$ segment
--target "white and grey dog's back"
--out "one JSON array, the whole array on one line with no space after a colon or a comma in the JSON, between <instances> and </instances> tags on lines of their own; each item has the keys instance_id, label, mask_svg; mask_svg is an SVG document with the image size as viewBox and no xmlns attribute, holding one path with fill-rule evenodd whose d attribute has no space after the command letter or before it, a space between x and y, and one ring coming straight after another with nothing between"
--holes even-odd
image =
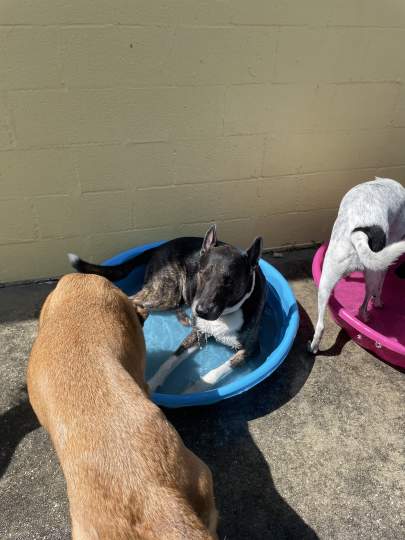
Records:
<instances>
[{"instance_id":1,"label":"white and grey dog's back","mask_svg":"<svg viewBox=\"0 0 405 540\"><path fill-rule=\"evenodd\" d=\"M371 296L375 299L374 303L376 307L382 307L381 292L386 269L405 252L405 241L401 240L405 237L405 189L395 180L384 178L377 178L358 185L349 190L343 198L340 205L337 218L334 224L327 252L325 256L318 295L318 319L313 340L309 347L312 352L317 352L322 335L324 314L329 297L334 287L340 278L356 270L365 271L366 293L359 315L367 321L367 307Z\"/></svg>"},{"instance_id":2,"label":"white and grey dog's back","mask_svg":"<svg viewBox=\"0 0 405 540\"><path fill-rule=\"evenodd\" d=\"M405 189L395 180L384 178L378 178L374 180L365 182L354 187L346 193L341 202L336 220L334 224L330 241L330 246L336 250L340 244L345 257L349 256L350 262L347 271L368 269L378 271L384 270L405 251L405 245L401 242L399 246L392 245L396 242L400 241L404 233L405 215Z\"/></svg>"},{"instance_id":3,"label":"white and grey dog's back","mask_svg":"<svg viewBox=\"0 0 405 540\"><path fill-rule=\"evenodd\" d=\"M401 239L395 235L399 219L399 223L401 230L403 226L400 217L405 208L405 190L400 183L394 180L385 178L377 178L374 180L365 182L354 187L347 192L343 198L340 205L337 218L332 230L331 241L340 239L346 236L349 238L353 230L359 227L372 226L377 225L381 227L386 235L388 244Z\"/></svg>"}]
</instances>

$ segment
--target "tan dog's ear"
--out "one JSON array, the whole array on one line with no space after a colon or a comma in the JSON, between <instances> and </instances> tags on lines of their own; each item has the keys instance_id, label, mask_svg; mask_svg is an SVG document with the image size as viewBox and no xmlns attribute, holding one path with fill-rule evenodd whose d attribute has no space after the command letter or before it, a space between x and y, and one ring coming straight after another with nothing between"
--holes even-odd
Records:
<instances>
[{"instance_id":1,"label":"tan dog's ear","mask_svg":"<svg viewBox=\"0 0 405 540\"><path fill-rule=\"evenodd\" d=\"M144 323L148 317L149 315L149 313L147 309L142 306L133 303L134 308L138 316L138 318L142 327L143 327Z\"/></svg>"}]
</instances>

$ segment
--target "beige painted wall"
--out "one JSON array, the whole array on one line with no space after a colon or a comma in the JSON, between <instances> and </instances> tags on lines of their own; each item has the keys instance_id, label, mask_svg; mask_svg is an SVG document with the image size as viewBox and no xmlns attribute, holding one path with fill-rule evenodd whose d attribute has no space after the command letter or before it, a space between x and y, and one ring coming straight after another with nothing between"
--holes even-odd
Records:
<instances>
[{"instance_id":1,"label":"beige painted wall","mask_svg":"<svg viewBox=\"0 0 405 540\"><path fill-rule=\"evenodd\" d=\"M317 241L327 237L341 195L351 186L378 173L405 180L405 1L399 0L0 0L0 282L56 275L68 270L64 253L74 251L98 261L122 249L139 243L187 234L202 235L208 223L217 221L221 238L246 247L255 234L262 234L268 247Z\"/></svg>"}]
</instances>

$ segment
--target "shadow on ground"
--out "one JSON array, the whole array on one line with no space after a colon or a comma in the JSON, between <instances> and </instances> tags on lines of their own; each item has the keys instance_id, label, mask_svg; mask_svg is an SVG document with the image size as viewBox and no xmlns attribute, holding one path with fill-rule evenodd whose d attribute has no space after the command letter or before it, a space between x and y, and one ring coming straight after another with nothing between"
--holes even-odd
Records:
<instances>
[{"instance_id":1,"label":"shadow on ground","mask_svg":"<svg viewBox=\"0 0 405 540\"><path fill-rule=\"evenodd\" d=\"M56 280L51 280L38 284L24 284L6 287L0 287L1 294L0 311L0 324L20 323L25 320L33 319L37 319L39 315L42 305L46 297L54 288L57 282Z\"/></svg>"},{"instance_id":2,"label":"shadow on ground","mask_svg":"<svg viewBox=\"0 0 405 540\"><path fill-rule=\"evenodd\" d=\"M316 535L280 494L273 482L270 465L249 432L249 421L269 415L289 401L300 391L311 371L314 359L305 353L305 344L312 332L312 324L306 313L300 305L300 331L292 352L286 360L271 377L249 392L237 397L209 407L165 411L171 422L175 425L187 446L208 463L214 475L215 489L220 518L219 535L221 539L251 540L269 538L286 539L317 539ZM0 416L0 439L2 443L0 458L0 477L5 473L16 449L25 436L40 426L28 401L25 387L20 389L18 402Z\"/></svg>"},{"instance_id":3,"label":"shadow on ground","mask_svg":"<svg viewBox=\"0 0 405 540\"><path fill-rule=\"evenodd\" d=\"M350 540L403 540L405 533L403 510L405 483L403 471L404 457L404 374L356 346L327 316L322 351L315 359L306 353L305 347L313 332L311 321L316 319L316 289L311 278L311 261L314 249L266 258L288 278L300 303L301 324L295 344L289 356L271 377L245 394L210 407L165 411L188 446L209 464L213 472L220 519L220 540L299 540L312 538ZM64 478L49 439L43 429L39 430L23 389L28 355L36 330L36 319L40 306L54 284L34 284L0 289L0 423L0 537L15 540L69 540L70 527Z\"/></svg>"},{"instance_id":4,"label":"shadow on ground","mask_svg":"<svg viewBox=\"0 0 405 540\"><path fill-rule=\"evenodd\" d=\"M38 421L29 403L27 393L26 387L21 388L21 397L18 403L6 411L5 413L0 415L0 439L1 443L0 458L0 478L4 474L17 446L26 435L39 427Z\"/></svg>"},{"instance_id":5,"label":"shadow on ground","mask_svg":"<svg viewBox=\"0 0 405 540\"><path fill-rule=\"evenodd\" d=\"M178 410L165 410L168 417L178 430L187 446L197 453L210 467L214 476L216 498L220 515L219 538L247 540L273 538L281 540L286 539L316 539L317 535L282 497L274 484L271 473L271 468L249 432L249 421L268 415L288 402L300 391L311 371L314 359L305 353L305 345L312 333L312 323L300 305L300 314L301 322L299 334L293 349L287 359L271 377L247 393L212 406Z\"/></svg>"}]
</instances>

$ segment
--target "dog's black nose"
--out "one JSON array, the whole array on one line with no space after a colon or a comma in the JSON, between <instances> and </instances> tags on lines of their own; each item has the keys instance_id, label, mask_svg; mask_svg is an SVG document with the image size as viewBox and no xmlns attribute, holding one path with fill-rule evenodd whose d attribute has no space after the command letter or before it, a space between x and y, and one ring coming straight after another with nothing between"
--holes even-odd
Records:
<instances>
[{"instance_id":1,"label":"dog's black nose","mask_svg":"<svg viewBox=\"0 0 405 540\"><path fill-rule=\"evenodd\" d=\"M199 304L199 305L196 306L196 310L195 310L197 315L202 318L207 319L209 315L210 311L209 307L205 306L203 306Z\"/></svg>"},{"instance_id":2,"label":"dog's black nose","mask_svg":"<svg viewBox=\"0 0 405 540\"><path fill-rule=\"evenodd\" d=\"M203 319L210 321L216 320L218 317L220 312L215 304L211 303L203 305L199 304L196 307L195 312L197 316Z\"/></svg>"}]
</instances>

